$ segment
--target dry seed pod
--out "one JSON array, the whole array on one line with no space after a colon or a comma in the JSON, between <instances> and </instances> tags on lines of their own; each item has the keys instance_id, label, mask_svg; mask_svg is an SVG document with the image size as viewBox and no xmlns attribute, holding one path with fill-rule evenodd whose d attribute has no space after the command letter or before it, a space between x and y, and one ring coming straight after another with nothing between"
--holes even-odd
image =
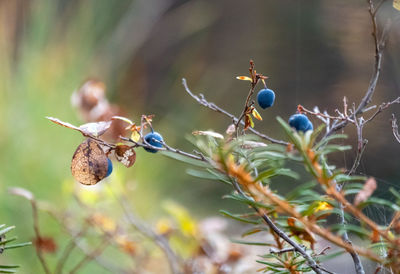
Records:
<instances>
[{"instance_id":1,"label":"dry seed pod","mask_svg":"<svg viewBox=\"0 0 400 274\"><path fill-rule=\"evenodd\" d=\"M84 142L79 145L74 154L72 159L71 166L71 170L72 174L76 180L82 184L87 185L94 185L106 177L108 173L108 159L101 147L93 140L88 138Z\"/></svg>"}]
</instances>

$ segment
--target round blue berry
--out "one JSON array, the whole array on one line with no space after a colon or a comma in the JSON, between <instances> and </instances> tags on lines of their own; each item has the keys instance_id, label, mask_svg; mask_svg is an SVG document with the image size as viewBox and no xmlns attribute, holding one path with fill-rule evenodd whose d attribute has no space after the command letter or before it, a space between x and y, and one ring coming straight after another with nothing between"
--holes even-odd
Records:
<instances>
[{"instance_id":1,"label":"round blue berry","mask_svg":"<svg viewBox=\"0 0 400 274\"><path fill-rule=\"evenodd\" d=\"M312 130L313 130L313 125L310 120L309 122L305 130L305 131Z\"/></svg>"},{"instance_id":2,"label":"round blue berry","mask_svg":"<svg viewBox=\"0 0 400 274\"><path fill-rule=\"evenodd\" d=\"M108 157L107 159L108 161L107 172L106 177L107 177L111 174L113 170L113 166L111 161Z\"/></svg>"},{"instance_id":3,"label":"round blue berry","mask_svg":"<svg viewBox=\"0 0 400 274\"><path fill-rule=\"evenodd\" d=\"M163 138L159 133L155 132L151 132L151 133L146 134L144 138L147 143L153 146L158 148L162 148L163 147L162 142L163 142ZM144 147L145 150L152 153L155 153L159 150Z\"/></svg>"},{"instance_id":4,"label":"round blue berry","mask_svg":"<svg viewBox=\"0 0 400 274\"><path fill-rule=\"evenodd\" d=\"M269 89L262 89L258 92L257 97L257 101L259 105L261 108L265 109L272 106L274 103L275 98L275 94L273 90Z\"/></svg>"},{"instance_id":5,"label":"round blue berry","mask_svg":"<svg viewBox=\"0 0 400 274\"><path fill-rule=\"evenodd\" d=\"M305 132L309 130L313 130L313 126L312 124L306 115L302 114L293 114L289 119L289 125L299 131Z\"/></svg>"}]
</instances>

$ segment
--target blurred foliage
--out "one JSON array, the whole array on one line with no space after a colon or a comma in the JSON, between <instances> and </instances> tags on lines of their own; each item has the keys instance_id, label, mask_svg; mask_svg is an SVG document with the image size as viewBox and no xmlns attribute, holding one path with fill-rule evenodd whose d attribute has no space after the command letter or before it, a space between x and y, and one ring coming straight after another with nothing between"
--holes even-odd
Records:
<instances>
[{"instance_id":1,"label":"blurred foliage","mask_svg":"<svg viewBox=\"0 0 400 274\"><path fill-rule=\"evenodd\" d=\"M6 234L15 229L15 226L6 226L5 224L1 224L0 227L0 256L3 257L5 256L6 249L7 250L24 247L24 246L31 245L31 242L21 243L17 243L19 244L11 243L18 239L19 238L15 236L13 237L6 237ZM16 273L18 268L20 267L20 265L10 264L5 264L1 263L0 266L0 273Z\"/></svg>"},{"instance_id":2,"label":"blurred foliage","mask_svg":"<svg viewBox=\"0 0 400 274\"><path fill-rule=\"evenodd\" d=\"M29 189L39 198L67 208L72 197L67 190L76 187L68 168L74 149L82 141L80 135L50 125L44 116L53 115L77 125L82 122L69 103L72 92L88 77L97 77L107 84L107 97L124 109L128 117L137 117L142 113L155 113L157 120L155 126L169 143L184 149L192 147L185 139L185 132L212 128L224 130L231 121L216 118L214 113L202 110L183 92L180 77L187 77L193 88L211 96L212 100L231 111L240 109L248 86L234 80L233 75L242 75L250 57L258 61L259 69L271 77L271 86L277 93L276 105L257 127L279 137L278 123L272 118L278 115L289 117L300 102L309 106L318 105L333 111L345 95L354 102L363 94L368 82L372 57L368 18L363 1L263 1L251 0L246 2L191 0L122 0L118 1L98 0L80 1L52 0L0 1L0 164L1 222L16 224L23 241L30 240L31 231L30 208L4 192L8 186L21 186ZM228 187L192 178L181 172L185 165L139 151L138 160L134 167L128 170L119 165L106 184L116 185L120 182L131 182L134 190L129 198L141 216L148 218L157 218L163 214L158 201L174 199L189 207L191 213L203 216L216 212L218 208L233 208L235 203L220 199ZM396 165L400 157L389 134L375 134L391 130L386 116L382 115L364 135L374 137L375 143L370 145L363 162L362 169L377 177L385 195L388 187L400 177L400 172ZM399 92L400 57L397 50L400 34L400 28L395 28L389 40L382 81L375 97L377 102L387 101ZM23 259L34 274L40 270L36 257L26 248L13 251L13 261L19 262ZM47 235L61 235L60 229L52 219L43 214L43 228ZM335 163L351 162L354 155L347 152L334 159ZM389 4L384 6L383 17L392 12ZM87 195L87 201L97 202L100 198ZM64 245L67 240L57 236L58 245ZM98 269L89 267L85 270L90 273ZM279 185L280 188L291 189L290 185ZM384 218L383 214L377 214L376 218Z\"/></svg>"}]
</instances>

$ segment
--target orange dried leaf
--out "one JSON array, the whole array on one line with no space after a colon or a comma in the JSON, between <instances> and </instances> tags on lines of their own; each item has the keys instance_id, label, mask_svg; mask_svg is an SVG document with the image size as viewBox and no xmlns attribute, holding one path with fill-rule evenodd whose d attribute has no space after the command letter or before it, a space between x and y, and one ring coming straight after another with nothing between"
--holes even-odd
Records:
<instances>
[{"instance_id":1,"label":"orange dried leaf","mask_svg":"<svg viewBox=\"0 0 400 274\"><path fill-rule=\"evenodd\" d=\"M380 235L378 231L377 230L373 230L371 236L370 236L372 244L373 243L381 242L380 241Z\"/></svg>"},{"instance_id":2,"label":"orange dried leaf","mask_svg":"<svg viewBox=\"0 0 400 274\"><path fill-rule=\"evenodd\" d=\"M291 227L295 227L295 218L291 217L290 216L287 220L288 225Z\"/></svg>"},{"instance_id":3,"label":"orange dried leaf","mask_svg":"<svg viewBox=\"0 0 400 274\"><path fill-rule=\"evenodd\" d=\"M244 130L246 130L250 127L254 128L254 123L252 119L251 115L247 114L245 116L245 125Z\"/></svg>"},{"instance_id":4,"label":"orange dried leaf","mask_svg":"<svg viewBox=\"0 0 400 274\"><path fill-rule=\"evenodd\" d=\"M126 253L131 255L135 255L137 251L137 244L134 242L130 240L125 236L118 236L116 239L116 243L118 244L122 251Z\"/></svg>"},{"instance_id":5,"label":"orange dried leaf","mask_svg":"<svg viewBox=\"0 0 400 274\"><path fill-rule=\"evenodd\" d=\"M361 203L367 200L373 193L377 187L377 184L375 179L371 177L365 183L362 190L357 194L354 200L354 205L357 206Z\"/></svg>"},{"instance_id":6,"label":"orange dried leaf","mask_svg":"<svg viewBox=\"0 0 400 274\"><path fill-rule=\"evenodd\" d=\"M37 238L33 239L33 243L37 249L43 251L41 252L50 253L55 253L57 250L57 246L53 238L51 237L39 237L41 238Z\"/></svg>"},{"instance_id":7,"label":"orange dried leaf","mask_svg":"<svg viewBox=\"0 0 400 274\"><path fill-rule=\"evenodd\" d=\"M253 82L251 81L253 80L249 77L245 76L237 76L236 79L241 80Z\"/></svg>"}]
</instances>

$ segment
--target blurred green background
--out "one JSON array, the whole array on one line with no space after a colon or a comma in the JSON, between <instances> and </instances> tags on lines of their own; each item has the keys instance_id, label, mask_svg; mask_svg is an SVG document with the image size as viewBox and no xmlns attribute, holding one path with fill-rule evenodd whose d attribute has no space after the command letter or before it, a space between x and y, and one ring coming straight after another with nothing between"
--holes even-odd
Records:
<instances>
[{"instance_id":1,"label":"blurred green background","mask_svg":"<svg viewBox=\"0 0 400 274\"><path fill-rule=\"evenodd\" d=\"M223 133L230 122L226 118L201 107L186 94L181 84L182 77L187 78L190 88L196 93L202 92L207 98L236 115L240 113L248 90L247 83L235 80L235 75L247 75L249 58L255 60L257 71L270 77L268 84L277 94L275 106L260 113L265 120L256 123L256 128L275 138L284 138L275 119L277 115L286 119L295 112L299 103L310 109L316 105L333 113L336 108L342 109L343 96L347 96L350 102L358 102L367 89L372 69L374 53L370 22L366 4L364 0L310 1L282 1L132 0L111 1L107 0L1 0L0 8L0 223L14 224L21 241L33 238L31 212L28 203L7 194L7 187L19 186L29 189L40 199L46 200L61 208L66 207L71 198L62 194L63 181L73 184L70 169L70 161L75 148L84 139L78 133L52 124L43 117L53 116L77 125L83 123L69 102L72 93L87 77L95 77L107 83L107 99L121 107L129 118L138 122L141 114L156 114L153 125L162 134L169 145L190 151L194 149L185 137L194 130L213 130ZM186 165L156 154L150 154L138 149L136 164L129 170L115 163L114 168L128 180L135 182L136 187L131 200L143 218L151 220L164 214L160 208L161 201L171 199L183 204L197 218L217 214L217 209L234 207L234 203L220 198L230 190L224 186L191 177L184 172ZM383 196L390 186L396 186L400 178L400 146L393 138L389 119L392 112L400 116L399 106L393 106L364 130L369 143L358 173L376 176L381 186L379 190ZM400 26L397 22L389 36L381 78L372 104L392 100L400 95ZM32 255L32 247L10 251L4 260L23 263L22 273L39 273L40 269L36 257ZM350 168L355 153L351 151L331 159L339 166ZM49 234L58 235L59 229L43 215L43 230ZM379 15L380 22L396 12L387 0ZM348 142L354 144L355 128L349 127L346 131L351 137ZM113 176L107 181L112 186Z\"/></svg>"}]
</instances>

